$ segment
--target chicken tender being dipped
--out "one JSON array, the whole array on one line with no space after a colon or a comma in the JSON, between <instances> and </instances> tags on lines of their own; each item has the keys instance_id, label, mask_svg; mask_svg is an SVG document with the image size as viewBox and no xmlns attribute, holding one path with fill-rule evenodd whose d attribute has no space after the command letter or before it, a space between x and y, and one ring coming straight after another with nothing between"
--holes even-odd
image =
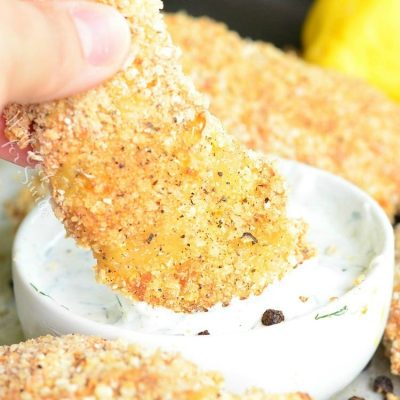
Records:
<instances>
[{"instance_id":1,"label":"chicken tender being dipped","mask_svg":"<svg viewBox=\"0 0 400 400\"><path fill-rule=\"evenodd\" d=\"M62 220L68 233L81 245L90 247L97 261L96 270L98 280L132 299L182 312L205 310L218 303L228 304L233 297L246 298L253 294L260 294L266 286L311 256L313 251L305 241L305 223L287 218L284 182L273 163L243 149L225 133L219 121L210 114L203 98L183 74L178 61L180 53L170 40L159 10L163 4L158 0L110 0L105 2L116 7L128 19L132 34L131 57L125 68L108 82L93 90L64 100L33 106L9 105L5 114L8 122L19 112L19 122L8 125L7 135L22 144L31 143L35 151L43 160L43 167L49 178L56 215Z\"/></svg>"}]
</instances>

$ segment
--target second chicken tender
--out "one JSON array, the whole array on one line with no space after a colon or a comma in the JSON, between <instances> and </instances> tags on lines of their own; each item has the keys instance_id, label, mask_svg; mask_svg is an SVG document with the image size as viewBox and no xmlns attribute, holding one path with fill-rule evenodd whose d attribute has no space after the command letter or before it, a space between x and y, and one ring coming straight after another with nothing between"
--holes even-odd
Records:
<instances>
[{"instance_id":1,"label":"second chicken tender","mask_svg":"<svg viewBox=\"0 0 400 400\"><path fill-rule=\"evenodd\" d=\"M400 375L400 224L395 225L395 265L394 284L394 288L390 312L389 317L384 336L383 342L385 346L387 355L389 356L391 364L391 372L396 375Z\"/></svg>"},{"instance_id":2,"label":"second chicken tender","mask_svg":"<svg viewBox=\"0 0 400 400\"><path fill-rule=\"evenodd\" d=\"M228 304L233 297L245 298L253 294L260 294L266 286L311 256L312 251L305 241L305 224L288 218L286 214L286 194L283 181L273 164L245 151L224 132L220 124L208 111L204 100L184 76L178 63L178 51L171 42L159 10L162 4L156 0L111 0L106 2L117 7L130 24L133 44L130 61L125 69L105 84L84 94L64 100L33 106L10 106L6 111L9 138L20 139L22 145L30 141L34 149L43 159L44 170L49 175L56 214L64 223L68 233L75 237L80 244L91 248L97 261L97 280L134 299L166 307L179 312L205 310L218 303Z\"/></svg>"},{"instance_id":3,"label":"second chicken tender","mask_svg":"<svg viewBox=\"0 0 400 400\"><path fill-rule=\"evenodd\" d=\"M252 148L303 162L324 169L348 179L366 191L377 200L391 219L400 209L400 156L400 106L392 102L377 90L362 82L333 71L326 70L306 63L293 55L285 53L270 44L242 39L237 33L228 30L225 25L206 18L194 18L183 14L167 15L166 21L173 39L183 50L182 62L185 72L190 75L198 89L210 97L210 110L222 121L228 132Z\"/></svg>"}]
</instances>

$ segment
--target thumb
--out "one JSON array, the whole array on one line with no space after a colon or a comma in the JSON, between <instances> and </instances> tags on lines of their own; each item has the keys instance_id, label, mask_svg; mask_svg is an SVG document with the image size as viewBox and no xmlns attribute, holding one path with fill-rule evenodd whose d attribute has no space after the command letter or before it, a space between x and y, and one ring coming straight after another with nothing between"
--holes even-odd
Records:
<instances>
[{"instance_id":1,"label":"thumb","mask_svg":"<svg viewBox=\"0 0 400 400\"><path fill-rule=\"evenodd\" d=\"M105 5L90 2L60 1L38 1L0 0L0 108L9 102L30 103L45 101L66 96L90 88L115 73L120 67L128 53L130 41L129 27L123 17L114 9Z\"/></svg>"}]
</instances>

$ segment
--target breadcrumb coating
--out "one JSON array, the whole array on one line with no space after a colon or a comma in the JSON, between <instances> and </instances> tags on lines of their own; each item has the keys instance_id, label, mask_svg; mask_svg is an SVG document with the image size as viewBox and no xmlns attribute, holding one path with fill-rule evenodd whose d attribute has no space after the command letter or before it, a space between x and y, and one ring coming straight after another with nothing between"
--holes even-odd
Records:
<instances>
[{"instance_id":1,"label":"breadcrumb coating","mask_svg":"<svg viewBox=\"0 0 400 400\"><path fill-rule=\"evenodd\" d=\"M385 346L387 355L389 356L391 364L391 372L396 375L400 375L400 224L397 224L395 228L395 254L396 256L394 282L394 289L389 317L384 336L383 342Z\"/></svg>"},{"instance_id":2,"label":"breadcrumb coating","mask_svg":"<svg viewBox=\"0 0 400 400\"><path fill-rule=\"evenodd\" d=\"M159 10L163 4L157 0L104 0L116 8L126 17L132 32L131 56L124 69L108 82L84 94L47 104L28 106L11 105L5 111L7 135L23 146L30 142L37 154L43 158L43 167L49 178L56 214L79 244L92 249L97 262L97 279L130 298L166 307L178 312L205 310L218 303L228 304L233 297L245 298L252 294L260 294L266 286L311 256L314 250L305 242L305 223L287 218L284 182L273 164L254 154L246 151L225 133L218 120L209 113L204 99L184 75L179 64L179 51L172 43Z\"/></svg>"},{"instance_id":3,"label":"breadcrumb coating","mask_svg":"<svg viewBox=\"0 0 400 400\"><path fill-rule=\"evenodd\" d=\"M206 18L193 18L183 14L167 15L166 21L174 42L183 50L182 61L184 70L192 79L197 89L209 96L211 112L219 118L229 133L237 137L251 148L275 154L285 158L297 160L330 171L351 181L366 191L379 202L391 219L400 209L400 156L400 107L373 88L362 82L338 73L307 64L292 54L284 53L267 43L245 40L222 24Z\"/></svg>"},{"instance_id":4,"label":"breadcrumb coating","mask_svg":"<svg viewBox=\"0 0 400 400\"><path fill-rule=\"evenodd\" d=\"M69 335L61 337L46 336L9 346L0 346L0 398L4 400L58 400L62 399L103 400L113 399L117 400L215 400L306 400L310 398L306 394L268 395L257 389L250 390L241 396L228 393L223 387L223 379L219 374L212 372L204 372L192 363L175 354L168 354L160 351L152 352L146 351L134 345L118 341L109 341L95 337L76 335Z\"/></svg>"}]
</instances>

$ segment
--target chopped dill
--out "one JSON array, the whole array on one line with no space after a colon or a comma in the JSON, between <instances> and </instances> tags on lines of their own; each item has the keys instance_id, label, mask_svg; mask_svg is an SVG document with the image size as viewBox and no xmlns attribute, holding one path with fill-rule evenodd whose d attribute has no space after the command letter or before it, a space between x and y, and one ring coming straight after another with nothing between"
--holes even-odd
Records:
<instances>
[{"instance_id":1,"label":"chopped dill","mask_svg":"<svg viewBox=\"0 0 400 400\"><path fill-rule=\"evenodd\" d=\"M315 320L317 320L330 317L336 316L340 316L344 314L348 311L348 308L346 304L345 306L338 310L332 313L320 315L321 314L317 314L315 317Z\"/></svg>"},{"instance_id":2,"label":"chopped dill","mask_svg":"<svg viewBox=\"0 0 400 400\"><path fill-rule=\"evenodd\" d=\"M51 296L44 292L40 291L39 290L39 294L40 294L53 300L54 300Z\"/></svg>"},{"instance_id":3,"label":"chopped dill","mask_svg":"<svg viewBox=\"0 0 400 400\"><path fill-rule=\"evenodd\" d=\"M54 300L51 296L44 292L38 289L34 284L30 282L31 287L37 292L42 295L51 299Z\"/></svg>"},{"instance_id":4,"label":"chopped dill","mask_svg":"<svg viewBox=\"0 0 400 400\"><path fill-rule=\"evenodd\" d=\"M123 307L121 302L118 296L115 296L121 309L123 310Z\"/></svg>"},{"instance_id":5,"label":"chopped dill","mask_svg":"<svg viewBox=\"0 0 400 400\"><path fill-rule=\"evenodd\" d=\"M32 283L30 281L30 286L37 292L39 292L38 288Z\"/></svg>"},{"instance_id":6,"label":"chopped dill","mask_svg":"<svg viewBox=\"0 0 400 400\"><path fill-rule=\"evenodd\" d=\"M353 211L351 215L352 219L355 220L360 220L362 216L360 212L356 211Z\"/></svg>"}]
</instances>

